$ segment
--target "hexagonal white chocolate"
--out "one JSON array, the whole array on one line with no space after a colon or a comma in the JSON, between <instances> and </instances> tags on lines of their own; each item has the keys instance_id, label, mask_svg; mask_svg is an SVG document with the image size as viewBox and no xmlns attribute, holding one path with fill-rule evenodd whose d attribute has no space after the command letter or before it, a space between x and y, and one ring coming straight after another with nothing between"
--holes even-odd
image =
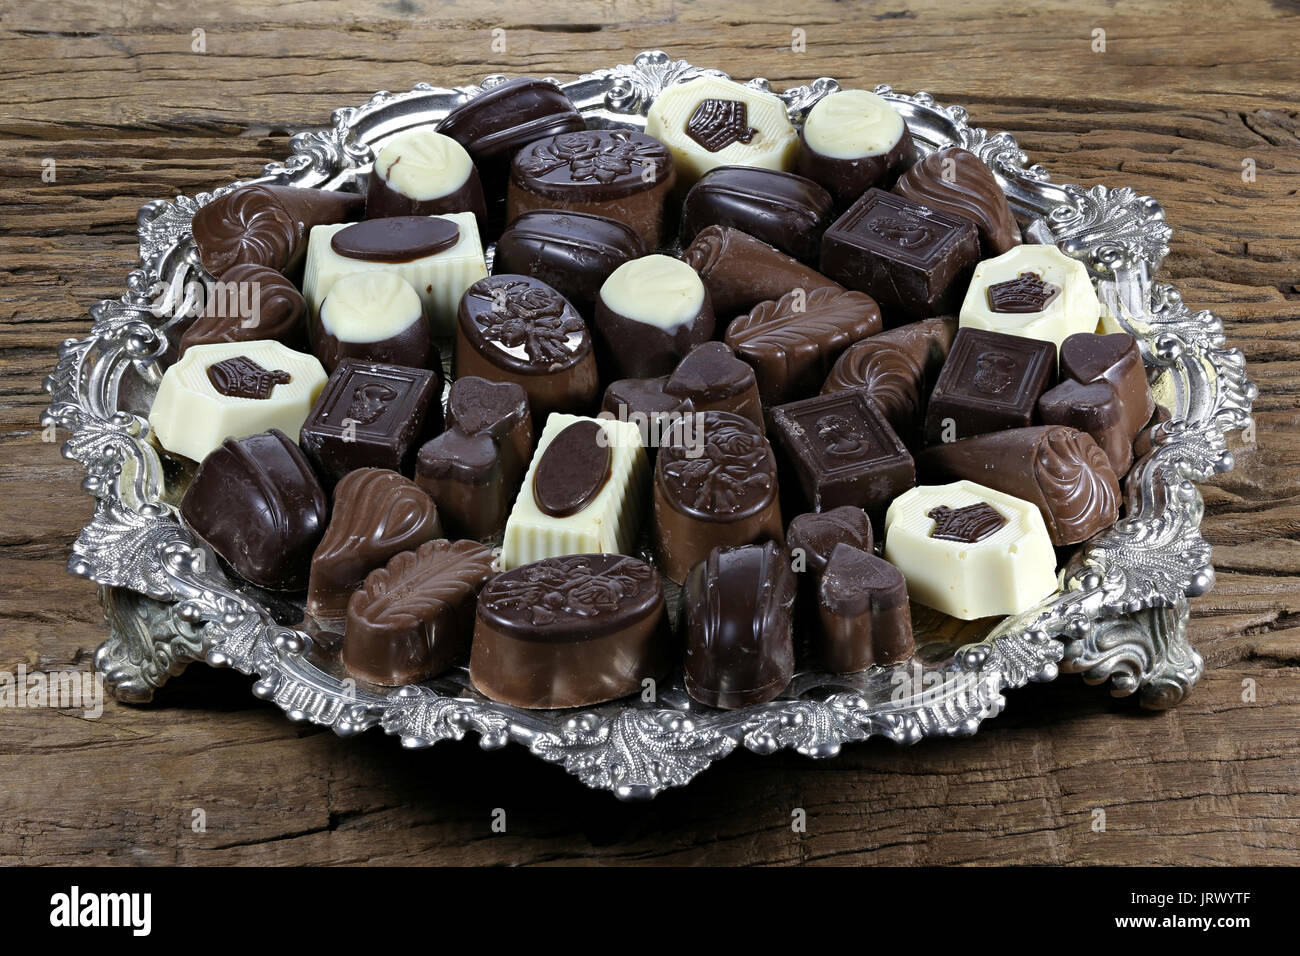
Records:
<instances>
[{"instance_id":1,"label":"hexagonal white chocolate","mask_svg":"<svg viewBox=\"0 0 1300 956\"><path fill-rule=\"evenodd\" d=\"M328 377L316 357L296 351L272 339L191 346L182 358L165 372L149 413L149 421L158 442L168 451L199 462L228 438L243 438L275 427L297 442L301 427Z\"/></svg>"},{"instance_id":2,"label":"hexagonal white chocolate","mask_svg":"<svg viewBox=\"0 0 1300 956\"><path fill-rule=\"evenodd\" d=\"M390 271L405 279L420 296L430 321L430 332L436 336L454 336L457 308L464 291L488 273L474 213L462 212L438 216L456 223L460 234L454 246L434 254L402 262L372 261L341 256L331 248L331 238L352 223L316 226L310 232L303 282L303 293L313 318L317 315L322 301L339 278L359 272Z\"/></svg>"},{"instance_id":3,"label":"hexagonal white chocolate","mask_svg":"<svg viewBox=\"0 0 1300 956\"><path fill-rule=\"evenodd\" d=\"M648 462L638 424L557 413L549 415L505 529L500 567L507 570L549 557L591 553L631 553L640 524L641 512L647 498ZM597 422L604 430L610 453L608 476L594 497L575 513L559 516L544 512L536 500L534 486L538 469L549 446L567 427L580 422Z\"/></svg>"},{"instance_id":4,"label":"hexagonal white chocolate","mask_svg":"<svg viewBox=\"0 0 1300 956\"><path fill-rule=\"evenodd\" d=\"M1042 516L1033 504L964 479L944 486L916 486L894 500L886 513L884 557L903 572L911 599L963 620L1021 613L1056 591L1055 554Z\"/></svg>"},{"instance_id":5,"label":"hexagonal white chocolate","mask_svg":"<svg viewBox=\"0 0 1300 956\"><path fill-rule=\"evenodd\" d=\"M1102 314L1102 309L1083 262L1066 255L1053 245L1023 244L995 258L981 262L976 268L959 313L959 325L1053 342L1059 348L1064 339L1077 332L1095 332Z\"/></svg>"},{"instance_id":6,"label":"hexagonal white chocolate","mask_svg":"<svg viewBox=\"0 0 1300 956\"><path fill-rule=\"evenodd\" d=\"M704 76L682 83L673 84L659 93L649 110L645 132L661 141L672 151L680 184L689 185L712 168L724 165L742 165L784 170L792 168L798 147L798 136L788 117L784 103L777 96L719 77Z\"/></svg>"}]
</instances>

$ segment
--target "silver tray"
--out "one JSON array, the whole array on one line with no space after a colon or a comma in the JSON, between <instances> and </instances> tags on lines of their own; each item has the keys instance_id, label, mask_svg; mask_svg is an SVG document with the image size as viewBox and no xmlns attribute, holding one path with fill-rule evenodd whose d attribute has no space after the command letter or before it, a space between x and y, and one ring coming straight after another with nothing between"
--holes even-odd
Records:
<instances>
[{"instance_id":1,"label":"silver tray","mask_svg":"<svg viewBox=\"0 0 1300 956\"><path fill-rule=\"evenodd\" d=\"M1246 379L1241 351L1225 348L1221 322L1208 312L1191 313L1173 288L1150 279L1167 253L1171 231L1158 202L1127 189L1052 184L1044 168L1030 164L1011 136L970 126L966 110L879 86L874 90L897 106L924 150L955 143L974 152L993 170L1033 241L1052 242L1087 264L1110 316L1138 339L1146 362L1159 370L1152 387L1173 415L1125 481L1126 516L1079 551L1060 572L1060 590L1039 606L984 631L920 628L916 661L846 677L800 672L782 699L729 713L699 706L674 682L652 703L622 700L583 711L534 712L497 704L473 692L463 671L395 691L350 681L295 623L302 608L229 578L206 546L178 521L175 505L187 475L150 443L145 415L161 375L160 360L173 326L202 307L204 275L189 233L196 209L241 184L145 204L137 216L141 265L128 276L126 295L91 306L92 334L64 342L46 387L52 398L42 424L70 433L62 452L86 467L83 488L96 499L93 518L76 540L67 570L99 584L111 635L95 654L96 667L117 699L138 704L194 660L257 675L253 693L280 706L291 719L325 725L344 737L378 726L414 749L474 732L485 749L515 741L590 785L635 800L682 784L739 746L764 754L788 747L811 757L832 757L844 743L879 735L906 744L928 736L967 736L1004 707L1004 691L1069 672L1158 709L1180 702L1199 678L1204 664L1186 638L1188 599L1213 587L1210 549L1200 532L1203 504L1195 483L1233 466L1226 433L1246 427L1256 388ZM494 74L476 85L446 89L420 84L408 93L377 92L364 106L335 110L328 128L295 134L287 161L269 164L255 181L343 189L367 175L374 148L403 128L431 122L506 77ZM648 106L665 86L715 72L647 50L626 65L594 71L562 86L592 125L643 127ZM822 78L779 94L796 122L838 83ZM761 77L748 85L770 90Z\"/></svg>"}]
</instances>

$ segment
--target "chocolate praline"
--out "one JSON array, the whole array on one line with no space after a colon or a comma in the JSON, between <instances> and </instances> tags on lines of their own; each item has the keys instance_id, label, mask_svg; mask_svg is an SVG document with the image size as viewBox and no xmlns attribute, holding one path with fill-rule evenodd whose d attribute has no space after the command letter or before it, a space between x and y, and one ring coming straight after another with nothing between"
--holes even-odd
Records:
<instances>
[{"instance_id":1,"label":"chocolate praline","mask_svg":"<svg viewBox=\"0 0 1300 956\"><path fill-rule=\"evenodd\" d=\"M833 220L833 200L828 192L812 180L792 173L744 166L723 166L712 169L690 189L683 205L680 233L682 244L687 247L703 229L713 225L734 227L806 264L815 264L818 259L822 234Z\"/></svg>"},{"instance_id":2,"label":"chocolate praline","mask_svg":"<svg viewBox=\"0 0 1300 956\"><path fill-rule=\"evenodd\" d=\"M481 232L486 226L485 199L477 170L462 144L426 126L403 131L392 138L375 157L367 191L366 216L370 219L404 216L426 216L460 212L473 212Z\"/></svg>"},{"instance_id":3,"label":"chocolate praline","mask_svg":"<svg viewBox=\"0 0 1300 956\"><path fill-rule=\"evenodd\" d=\"M821 100L810 110L801 132L796 171L824 187L833 198L837 209L844 210L871 187L889 188L914 159L915 149L910 132L903 118L884 98L867 91L850 90L832 93Z\"/></svg>"},{"instance_id":4,"label":"chocolate praline","mask_svg":"<svg viewBox=\"0 0 1300 956\"><path fill-rule=\"evenodd\" d=\"M306 351L306 303L296 286L278 271L268 266L250 262L232 266L209 287L204 311L185 331L179 339L178 359L191 346L219 343L272 339L298 351Z\"/></svg>"},{"instance_id":5,"label":"chocolate praline","mask_svg":"<svg viewBox=\"0 0 1300 956\"><path fill-rule=\"evenodd\" d=\"M777 300L798 288L808 292L822 288L844 289L841 285L774 248L734 228L710 225L698 233L682 255L683 260L699 273L709 291L721 327L732 319L751 310L761 302Z\"/></svg>"},{"instance_id":6,"label":"chocolate praline","mask_svg":"<svg viewBox=\"0 0 1300 956\"><path fill-rule=\"evenodd\" d=\"M594 325L599 335L602 365L609 370L606 377L651 377L670 373L691 349L713 337L715 316L707 288L694 270L679 260L656 254L636 259L619 267L602 286L596 302Z\"/></svg>"}]
</instances>

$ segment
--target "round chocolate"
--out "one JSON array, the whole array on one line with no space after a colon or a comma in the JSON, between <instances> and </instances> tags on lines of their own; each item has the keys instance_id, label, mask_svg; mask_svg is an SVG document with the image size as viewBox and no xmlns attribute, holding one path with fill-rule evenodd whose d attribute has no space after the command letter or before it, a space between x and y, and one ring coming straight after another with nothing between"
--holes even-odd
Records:
<instances>
[{"instance_id":1,"label":"round chocolate","mask_svg":"<svg viewBox=\"0 0 1300 956\"><path fill-rule=\"evenodd\" d=\"M473 348L494 364L525 374L548 374L574 365L591 351L591 339L584 321L561 295L541 281L523 275L496 275L475 282L463 296L459 311L459 328Z\"/></svg>"},{"instance_id":2,"label":"round chocolate","mask_svg":"<svg viewBox=\"0 0 1300 956\"><path fill-rule=\"evenodd\" d=\"M821 184L833 196L838 209L845 209L873 185L888 188L913 159L915 151L910 133L901 115L882 97L864 90L844 90L830 94L815 105L805 120L796 167L798 172Z\"/></svg>"},{"instance_id":3,"label":"round chocolate","mask_svg":"<svg viewBox=\"0 0 1300 956\"><path fill-rule=\"evenodd\" d=\"M415 215L437 215L466 211L474 213L482 230L486 215L484 197L478 173L465 149L460 143L428 126L420 126L402 132L393 137L375 157L367 194L366 215L369 219Z\"/></svg>"},{"instance_id":4,"label":"round chocolate","mask_svg":"<svg viewBox=\"0 0 1300 956\"><path fill-rule=\"evenodd\" d=\"M549 285L570 301L583 316L590 318L601 286L613 271L626 262L646 255L647 248L635 230L623 222L601 216L571 211L537 210L523 213L514 219L497 244L493 266L493 274L516 274L529 275Z\"/></svg>"},{"instance_id":5,"label":"round chocolate","mask_svg":"<svg viewBox=\"0 0 1300 956\"><path fill-rule=\"evenodd\" d=\"M674 436L682 439L660 450L656 465L656 484L674 508L696 519L709 522L731 522L760 513L774 501L777 495L777 468L773 450L756 425L748 419L732 413L710 411L696 414L693 426L695 434L686 435L684 422L674 430Z\"/></svg>"},{"instance_id":6,"label":"round chocolate","mask_svg":"<svg viewBox=\"0 0 1300 956\"><path fill-rule=\"evenodd\" d=\"M536 467L533 478L533 493L536 504L543 513L556 517L565 517L579 512L597 496L609 478L612 456L604 428L598 421L585 420L573 423L558 434L548 445Z\"/></svg>"},{"instance_id":7,"label":"round chocolate","mask_svg":"<svg viewBox=\"0 0 1300 956\"><path fill-rule=\"evenodd\" d=\"M686 197L682 210L681 237L683 245L689 245L698 233L712 225L733 227L805 263L815 263L819 257L822 234L834 219L832 196L814 181L792 173L754 167L722 166L710 171L694 185Z\"/></svg>"},{"instance_id":8,"label":"round chocolate","mask_svg":"<svg viewBox=\"0 0 1300 956\"><path fill-rule=\"evenodd\" d=\"M568 202L614 199L645 191L668 179L673 171L672 154L661 142L643 133L618 129L598 129L565 133L532 142L517 152L512 162L512 179L534 196Z\"/></svg>"},{"instance_id":9,"label":"round chocolate","mask_svg":"<svg viewBox=\"0 0 1300 956\"><path fill-rule=\"evenodd\" d=\"M340 256L374 262L401 263L427 257L451 248L459 242L459 227L454 221L445 218L425 216L399 216L364 221L347 227L333 234L330 240L332 250Z\"/></svg>"},{"instance_id":10,"label":"round chocolate","mask_svg":"<svg viewBox=\"0 0 1300 956\"><path fill-rule=\"evenodd\" d=\"M624 377L651 377L670 373L691 349L712 337L715 319L708 291L699 275L686 263L668 256L653 254L621 265L602 286L595 309L594 324L600 335L602 363L612 372Z\"/></svg>"},{"instance_id":11,"label":"round chocolate","mask_svg":"<svg viewBox=\"0 0 1300 956\"><path fill-rule=\"evenodd\" d=\"M431 338L420 298L411 285L395 273L371 271L351 274L336 282L324 300L312 326L313 352L330 373L346 358L400 365L412 368L433 368L440 365L439 353Z\"/></svg>"}]
</instances>

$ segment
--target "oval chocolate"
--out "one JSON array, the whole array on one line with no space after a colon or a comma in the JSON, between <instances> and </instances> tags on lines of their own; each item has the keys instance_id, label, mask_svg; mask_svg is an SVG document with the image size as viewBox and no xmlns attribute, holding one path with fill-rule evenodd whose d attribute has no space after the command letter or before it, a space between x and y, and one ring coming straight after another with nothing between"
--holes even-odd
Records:
<instances>
[{"instance_id":1,"label":"oval chocolate","mask_svg":"<svg viewBox=\"0 0 1300 956\"><path fill-rule=\"evenodd\" d=\"M339 255L348 258L380 262L406 262L432 255L455 246L459 240L459 228L455 222L444 218L424 216L400 216L363 221L340 230L331 237L331 249Z\"/></svg>"},{"instance_id":2,"label":"oval chocolate","mask_svg":"<svg viewBox=\"0 0 1300 956\"><path fill-rule=\"evenodd\" d=\"M585 420L570 424L550 442L539 461L533 480L533 491L536 504L543 513L556 517L565 517L581 511L597 496L608 479L612 457L611 450L602 425L597 421Z\"/></svg>"}]
</instances>

